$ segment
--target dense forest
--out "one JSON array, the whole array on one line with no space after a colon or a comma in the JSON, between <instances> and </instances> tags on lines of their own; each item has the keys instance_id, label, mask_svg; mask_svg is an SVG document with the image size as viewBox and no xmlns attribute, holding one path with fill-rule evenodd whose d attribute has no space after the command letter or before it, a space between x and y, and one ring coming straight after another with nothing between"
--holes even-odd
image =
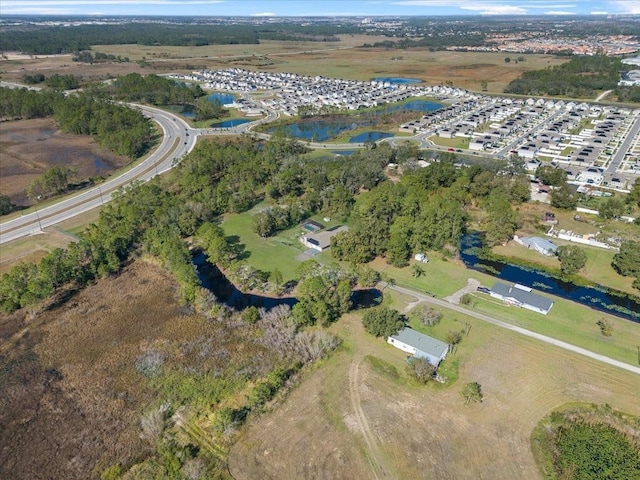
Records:
<instances>
[{"instance_id":1,"label":"dense forest","mask_svg":"<svg viewBox=\"0 0 640 480\"><path fill-rule=\"evenodd\" d=\"M383 169L389 162L397 161L398 152L386 145L361 152L348 162L304 159L302 145L287 138L275 136L270 142L262 143L247 137L230 143L199 142L164 184L159 180L127 189L102 211L99 221L65 251L57 250L45 258L40 265L18 265L0 280L0 309L11 311L47 297L65 284L80 286L97 278L118 272L123 262L136 251L147 250L165 259L181 284L183 301L193 303L199 282L190 263L187 247L182 238L200 234L204 245L217 245L211 256L228 261L230 270L239 270L238 265L232 266L235 255L221 233L214 229L200 230L226 212L243 212L266 198L275 208L285 206L306 215L319 211L345 219L352 217L355 227L335 244L335 255L360 264L377 255L387 255L389 261L397 265L405 264L414 246L437 249L455 248L458 236L466 226L465 207L474 201L487 210L486 222L492 241L500 242L512 235L516 225L511 203L516 204L528 199L528 188L521 188L525 178L519 171L509 175L497 175L504 165L468 168L461 172L450 162L436 163L424 169L410 170L398 184L387 181ZM330 317L343 309L338 307Z\"/></svg>"},{"instance_id":2,"label":"dense forest","mask_svg":"<svg viewBox=\"0 0 640 480\"><path fill-rule=\"evenodd\" d=\"M53 115L60 129L64 132L94 136L98 142L116 154L136 158L143 154L148 148L152 138L152 128L149 120L138 111L106 100L96 99L84 93L68 95L46 91L39 92L23 89L0 88L0 117L12 119L26 119L46 117Z\"/></svg>"},{"instance_id":3,"label":"dense forest","mask_svg":"<svg viewBox=\"0 0 640 480\"><path fill-rule=\"evenodd\" d=\"M620 73L628 68L623 64L619 58L602 55L573 57L570 61L564 64L534 71L524 72L521 77L511 82L505 89L505 93L525 95L559 95L572 98L592 98L599 92L610 89L616 89L620 78Z\"/></svg>"},{"instance_id":4,"label":"dense forest","mask_svg":"<svg viewBox=\"0 0 640 480\"><path fill-rule=\"evenodd\" d=\"M185 104L193 103L195 99L202 97L205 93L197 83L189 85L167 78L156 75L147 75L143 76L137 73L133 73L116 78L112 82L94 85L90 87L90 93L100 96L107 96L113 99L122 101L143 103L156 105Z\"/></svg>"},{"instance_id":5,"label":"dense forest","mask_svg":"<svg viewBox=\"0 0 640 480\"><path fill-rule=\"evenodd\" d=\"M0 35L0 51L20 51L32 55L74 53L89 50L92 45L132 44L148 45L193 46L224 44L258 44L261 40L304 41L336 41L335 33L355 33L358 29L345 27L338 29L326 25L306 26L288 24L284 25L275 24L263 25L214 25L139 23L132 22L116 25L91 25L44 27L24 29L13 28Z\"/></svg>"},{"instance_id":6,"label":"dense forest","mask_svg":"<svg viewBox=\"0 0 640 480\"><path fill-rule=\"evenodd\" d=\"M612 410L609 405L577 405L563 410L554 412L544 419L535 429L532 438L536 458L546 473L545 478L554 479L588 480L595 479L625 480L633 478L640 478L640 447L638 443L638 419Z\"/></svg>"}]
</instances>

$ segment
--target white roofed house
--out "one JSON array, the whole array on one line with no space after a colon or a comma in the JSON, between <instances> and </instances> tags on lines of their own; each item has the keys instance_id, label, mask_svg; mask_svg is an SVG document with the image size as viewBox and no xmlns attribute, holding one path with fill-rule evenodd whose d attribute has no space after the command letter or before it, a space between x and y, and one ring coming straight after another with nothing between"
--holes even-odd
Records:
<instances>
[{"instance_id":1,"label":"white roofed house","mask_svg":"<svg viewBox=\"0 0 640 480\"><path fill-rule=\"evenodd\" d=\"M449 345L446 343L416 331L410 328L405 327L396 334L388 337L387 342L393 346L418 358L424 358L431 364L437 367L446 356L449 350Z\"/></svg>"},{"instance_id":2,"label":"white roofed house","mask_svg":"<svg viewBox=\"0 0 640 480\"><path fill-rule=\"evenodd\" d=\"M513 305L547 315L554 303L552 299L533 293L531 288L519 284L509 285L500 282L496 282L489 292L490 296L496 298L503 300L506 304Z\"/></svg>"}]
</instances>

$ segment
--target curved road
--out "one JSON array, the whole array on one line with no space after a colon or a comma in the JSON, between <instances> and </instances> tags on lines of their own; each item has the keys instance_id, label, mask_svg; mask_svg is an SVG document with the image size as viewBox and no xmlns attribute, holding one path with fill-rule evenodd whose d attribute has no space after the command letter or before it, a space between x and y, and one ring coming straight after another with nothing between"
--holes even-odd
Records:
<instances>
[{"instance_id":1,"label":"curved road","mask_svg":"<svg viewBox=\"0 0 640 480\"><path fill-rule=\"evenodd\" d=\"M140 109L144 115L155 121L163 129L163 138L159 146L145 159L115 178L110 179L99 185L62 200L52 205L4 222L0 224L0 244L8 242L40 231L44 228L58 223L92 209L110 200L112 194L119 188L137 180L146 181L158 174L169 170L173 164L192 149L196 142L196 130L191 129L188 124L178 117L170 113L153 107L131 104L132 107Z\"/></svg>"},{"instance_id":2,"label":"curved road","mask_svg":"<svg viewBox=\"0 0 640 480\"><path fill-rule=\"evenodd\" d=\"M420 300L445 308L450 309L492 324L544 342L588 357L593 359L631 372L640 375L640 368L585 349L551 337L546 336L506 322L501 321L484 314L470 310L455 304L429 296L413 290L405 288L387 284L386 288L411 296L415 297Z\"/></svg>"}]
</instances>

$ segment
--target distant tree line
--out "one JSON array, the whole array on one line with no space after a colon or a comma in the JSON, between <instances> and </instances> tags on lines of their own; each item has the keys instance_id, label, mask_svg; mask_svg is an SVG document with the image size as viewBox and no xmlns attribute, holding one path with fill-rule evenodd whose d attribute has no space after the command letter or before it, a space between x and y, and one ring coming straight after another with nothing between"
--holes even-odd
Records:
<instances>
[{"instance_id":1,"label":"distant tree line","mask_svg":"<svg viewBox=\"0 0 640 480\"><path fill-rule=\"evenodd\" d=\"M93 63L114 62L130 62L128 57L117 56L100 52L93 52L86 50L82 51L78 52L72 57L72 61L77 62L93 64Z\"/></svg>"},{"instance_id":2,"label":"distant tree line","mask_svg":"<svg viewBox=\"0 0 640 480\"><path fill-rule=\"evenodd\" d=\"M487 45L483 34L458 34L456 35L440 35L426 36L419 39L403 38L399 40L386 40L369 44L367 43L362 46L365 47L403 49L422 47L428 47L432 50L442 50L448 47L467 47L472 46L474 47Z\"/></svg>"},{"instance_id":3,"label":"distant tree line","mask_svg":"<svg viewBox=\"0 0 640 480\"><path fill-rule=\"evenodd\" d=\"M620 76L620 72L626 69L619 58L602 55L592 56L574 56L569 62L540 70L524 72L521 77L511 82L505 89L505 93L525 95L558 95L575 98L593 97L597 92L609 89L616 89Z\"/></svg>"},{"instance_id":4,"label":"distant tree line","mask_svg":"<svg viewBox=\"0 0 640 480\"><path fill-rule=\"evenodd\" d=\"M134 22L114 25L91 25L38 27L27 29L17 27L13 28L6 27L0 38L0 51L20 51L32 55L53 54L71 54L91 50L91 45L134 44L142 45L195 46L226 44L258 44L261 40L300 41L336 41L335 33L357 33L361 28L347 26L278 24L260 25L225 25L138 23Z\"/></svg>"},{"instance_id":5,"label":"distant tree line","mask_svg":"<svg viewBox=\"0 0 640 480\"><path fill-rule=\"evenodd\" d=\"M60 129L66 132L94 136L99 143L116 154L136 158L146 151L152 136L151 122L138 111L106 100L95 99L84 93L65 96L61 94L45 91L40 92L23 89L0 88L0 117L14 119L26 119L47 117L53 115Z\"/></svg>"}]
</instances>

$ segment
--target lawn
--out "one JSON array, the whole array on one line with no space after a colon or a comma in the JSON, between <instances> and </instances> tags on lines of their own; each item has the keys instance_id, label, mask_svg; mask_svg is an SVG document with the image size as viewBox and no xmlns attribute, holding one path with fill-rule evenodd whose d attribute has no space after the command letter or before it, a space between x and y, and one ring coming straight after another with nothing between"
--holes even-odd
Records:
<instances>
[{"instance_id":1,"label":"lawn","mask_svg":"<svg viewBox=\"0 0 640 480\"><path fill-rule=\"evenodd\" d=\"M445 297L464 287L468 278L474 278L479 280L485 285L492 285L495 279L488 275L472 270L467 269L456 260L442 260L441 254L433 252L425 252L430 261L426 264L418 263L425 273L415 278L411 267L397 268L387 264L384 259L379 258L370 263L371 267L384 273L395 279L398 285L414 289L418 291L431 293L440 298Z\"/></svg>"},{"instance_id":2,"label":"lawn","mask_svg":"<svg viewBox=\"0 0 640 480\"><path fill-rule=\"evenodd\" d=\"M467 317L445 312L441 324L425 331L439 338L470 325L469 331L449 360L458 364L459 380L446 387L434 384L423 387L410 382L405 373L405 353L363 332L358 314L346 315L332 327L348 346L304 375L299 385L282 403L261 417L252 419L230 453L230 470L235 479L266 478L304 478L311 472L321 471L333 478L375 478L374 471L382 472L381 478L448 478L541 479L530 449L530 435L537 423L552 410L570 402L609 403L612 408L639 415L637 376ZM482 403L465 405L459 392L466 382L481 383L484 399ZM404 297L389 301L402 310Z\"/></svg>"},{"instance_id":3,"label":"lawn","mask_svg":"<svg viewBox=\"0 0 640 480\"><path fill-rule=\"evenodd\" d=\"M492 298L487 295L478 293L473 295L473 309L491 316L497 319L561 340L633 365L639 365L637 348L640 343L640 324L594 310L566 300L554 298L555 304L547 316L523 309L508 306L497 300ZM612 337L606 337L601 334L600 329L595 323L601 319L606 319L613 327L613 333Z\"/></svg>"},{"instance_id":4,"label":"lawn","mask_svg":"<svg viewBox=\"0 0 640 480\"><path fill-rule=\"evenodd\" d=\"M640 343L640 324L588 308L570 301L554 297L555 304L547 316L526 310L507 306L497 300L480 293L473 295L475 309L499 319L557 339L562 340L634 365L638 364L637 347ZM484 286L491 286L497 281L494 277L468 269L455 260L443 260L433 253L428 253L429 264L419 264L425 273L416 278L411 267L399 269L388 265L381 259L377 259L369 265L395 279L398 285L433 294L439 298L445 297L465 286L468 278L479 279ZM612 337L603 337L596 322L604 317L613 325L614 333Z\"/></svg>"},{"instance_id":5,"label":"lawn","mask_svg":"<svg viewBox=\"0 0 640 480\"><path fill-rule=\"evenodd\" d=\"M436 145L447 147L456 148L468 149L470 140L469 138L461 137L448 138L440 137L435 135L428 138Z\"/></svg>"},{"instance_id":6,"label":"lawn","mask_svg":"<svg viewBox=\"0 0 640 480\"><path fill-rule=\"evenodd\" d=\"M239 214L229 214L225 216L222 226L227 236L236 237L244 247L248 255L248 262L254 267L267 272L271 272L276 268L282 272L284 281L296 278L296 270L300 262L295 258L307 249L298 239L303 232L302 227L296 226L280 232L271 238L262 238L253 231L252 216L256 213L267 207L266 203L261 203L249 211ZM328 229L341 224L333 219L326 223L321 216L314 216L310 218L321 223ZM318 253L318 260L325 264L330 257L329 252Z\"/></svg>"}]
</instances>

